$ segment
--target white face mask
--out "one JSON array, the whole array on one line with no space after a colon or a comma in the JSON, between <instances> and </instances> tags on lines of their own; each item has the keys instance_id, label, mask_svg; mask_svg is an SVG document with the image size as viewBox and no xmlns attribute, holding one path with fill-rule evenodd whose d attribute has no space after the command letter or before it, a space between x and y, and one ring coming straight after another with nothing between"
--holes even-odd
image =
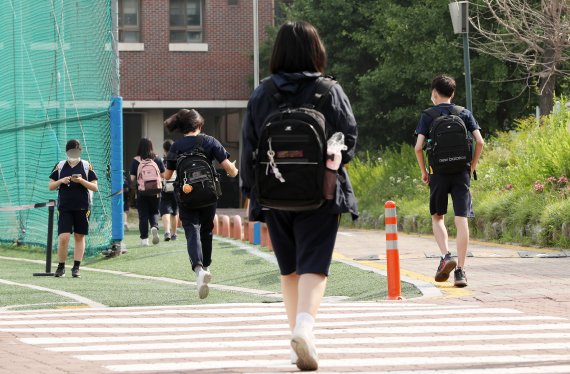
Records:
<instances>
[{"instance_id":1,"label":"white face mask","mask_svg":"<svg viewBox=\"0 0 570 374\"><path fill-rule=\"evenodd\" d=\"M80 157L81 151L76 149L74 149L66 152L67 156L67 161L71 163L77 163L80 161Z\"/></svg>"}]
</instances>

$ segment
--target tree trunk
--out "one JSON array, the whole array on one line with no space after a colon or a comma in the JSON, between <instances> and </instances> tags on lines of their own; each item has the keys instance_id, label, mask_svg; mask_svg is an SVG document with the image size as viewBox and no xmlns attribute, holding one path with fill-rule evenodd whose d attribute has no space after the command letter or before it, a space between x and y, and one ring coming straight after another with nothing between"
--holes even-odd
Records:
<instances>
[{"instance_id":1,"label":"tree trunk","mask_svg":"<svg viewBox=\"0 0 570 374\"><path fill-rule=\"evenodd\" d=\"M539 107L541 115L549 115L552 110L554 105L554 101L555 83L556 79L554 75L540 79L540 86Z\"/></svg>"},{"instance_id":2,"label":"tree trunk","mask_svg":"<svg viewBox=\"0 0 570 374\"><path fill-rule=\"evenodd\" d=\"M556 78L556 53L555 46L551 45L547 45L544 49L542 59L544 66L544 70L540 73L539 78L540 91L539 101L540 115L549 115L553 109Z\"/></svg>"}]
</instances>

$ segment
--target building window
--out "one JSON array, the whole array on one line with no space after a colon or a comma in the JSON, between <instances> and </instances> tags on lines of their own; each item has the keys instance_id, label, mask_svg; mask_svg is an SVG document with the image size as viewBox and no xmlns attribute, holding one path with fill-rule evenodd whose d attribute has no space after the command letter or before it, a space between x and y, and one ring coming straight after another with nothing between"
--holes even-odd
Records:
<instances>
[{"instance_id":1,"label":"building window","mask_svg":"<svg viewBox=\"0 0 570 374\"><path fill-rule=\"evenodd\" d=\"M119 42L126 43L141 43L140 32L140 4L139 0L118 0L119 14Z\"/></svg>"},{"instance_id":2,"label":"building window","mask_svg":"<svg viewBox=\"0 0 570 374\"><path fill-rule=\"evenodd\" d=\"M203 0L170 0L170 43L202 43L203 39Z\"/></svg>"}]
</instances>

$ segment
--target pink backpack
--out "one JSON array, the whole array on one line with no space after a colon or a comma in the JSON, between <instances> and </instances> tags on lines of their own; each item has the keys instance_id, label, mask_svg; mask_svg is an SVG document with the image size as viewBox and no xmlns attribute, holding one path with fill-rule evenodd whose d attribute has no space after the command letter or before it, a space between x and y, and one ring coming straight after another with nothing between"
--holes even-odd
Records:
<instances>
[{"instance_id":1,"label":"pink backpack","mask_svg":"<svg viewBox=\"0 0 570 374\"><path fill-rule=\"evenodd\" d=\"M138 156L134 159L140 162L137 171L137 187L139 195L143 196L147 196L156 195L160 193L162 189L162 180L159 168L157 164L151 159L145 159L143 160Z\"/></svg>"}]
</instances>

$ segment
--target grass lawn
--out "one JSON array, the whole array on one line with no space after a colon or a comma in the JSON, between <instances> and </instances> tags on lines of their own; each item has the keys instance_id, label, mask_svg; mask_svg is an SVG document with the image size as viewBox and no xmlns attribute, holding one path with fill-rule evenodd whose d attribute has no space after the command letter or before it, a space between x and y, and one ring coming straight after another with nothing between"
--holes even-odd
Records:
<instances>
[{"instance_id":1,"label":"grass lawn","mask_svg":"<svg viewBox=\"0 0 570 374\"><path fill-rule=\"evenodd\" d=\"M29 288L22 285L33 285L67 292L87 298L95 302L108 306L180 305L214 303L263 302L277 302L279 298L258 295L248 290L261 290L280 293L279 274L276 265L243 249L236 245L214 240L212 271L214 284L245 288L244 292L222 290L211 288L208 299L200 300L193 285L167 282L154 278L129 277L120 274L88 270L107 270L153 277L161 277L194 283L195 277L190 267L183 233L179 232L179 241L160 242L157 246L139 247L138 231L129 231L124 238L129 252L117 258L93 257L85 259L82 264L82 278L73 279L69 271L73 261L69 255L66 278L32 277L33 272L43 272L46 264L23 261L24 259L45 261L45 251L38 248L0 246L0 282L0 309L24 309L76 307L85 305L71 298L46 291ZM347 301L382 300L386 298L386 279L380 275L333 261L326 296L343 296ZM421 296L414 286L402 283L402 295L407 298ZM7 284L1 280L19 284Z\"/></svg>"}]
</instances>

